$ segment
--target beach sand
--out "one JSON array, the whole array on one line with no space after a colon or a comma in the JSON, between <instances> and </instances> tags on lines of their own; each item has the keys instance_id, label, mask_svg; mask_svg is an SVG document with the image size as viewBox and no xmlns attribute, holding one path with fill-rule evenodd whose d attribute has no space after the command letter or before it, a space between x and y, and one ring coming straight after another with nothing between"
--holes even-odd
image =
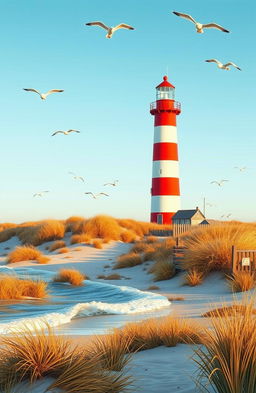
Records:
<instances>
[{"instance_id":1,"label":"beach sand","mask_svg":"<svg viewBox=\"0 0 256 393\"><path fill-rule=\"evenodd\" d=\"M30 267L57 272L61 268L75 268L89 276L92 281L103 281L110 284L133 287L145 291L150 285L156 285L160 288L151 292L169 296L183 296L185 300L170 302L170 307L150 313L136 314L127 316L119 315L107 315L75 319L71 323L55 328L57 334L64 334L71 338L74 345L82 345L91 340L93 334L103 334L108 332L111 327L119 327L130 321L138 321L151 317L161 317L169 314L191 318L208 326L209 322L208 318L202 318L202 313L212 308L220 306L224 302L232 302L232 297L221 274L215 273L206 278L202 285L195 287L184 286L182 273L169 280L154 283L152 275L148 274L144 267L150 267L151 261L135 267L115 270L111 269L118 255L125 253L131 248L130 244L112 241L108 244L104 244L104 249L97 249L87 245L80 244L69 246L70 252L66 254L49 253L44 248L52 242L43 245L38 248L51 257L51 261L46 265L41 265L30 261L7 265L11 267ZM172 392L193 393L197 391L192 378L196 369L195 363L191 359L194 350L188 345L179 345L173 348L161 347L140 352L134 355L128 368L135 380L134 385L136 392L145 393L168 393ZM12 248L20 243L16 237L0 245L0 255L6 252L5 247ZM109 275L114 272L126 277L119 280L101 280L96 277L101 274ZM43 393L42 387L35 387L33 393ZM5 257L0 257L0 263L4 265ZM69 235L64 239L68 244Z\"/></svg>"}]
</instances>

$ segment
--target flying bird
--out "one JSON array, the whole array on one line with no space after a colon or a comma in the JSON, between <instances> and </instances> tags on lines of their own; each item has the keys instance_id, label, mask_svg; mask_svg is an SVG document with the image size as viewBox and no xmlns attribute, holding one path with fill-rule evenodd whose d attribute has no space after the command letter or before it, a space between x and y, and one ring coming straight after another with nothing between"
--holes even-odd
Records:
<instances>
[{"instance_id":1,"label":"flying bird","mask_svg":"<svg viewBox=\"0 0 256 393\"><path fill-rule=\"evenodd\" d=\"M64 91L65 90L55 89L50 90L46 93L40 93L38 90L30 88L24 88L23 90L37 93L38 94L39 94L42 100L46 100L46 97L51 94L54 93L59 93Z\"/></svg>"},{"instance_id":2,"label":"flying bird","mask_svg":"<svg viewBox=\"0 0 256 393\"><path fill-rule=\"evenodd\" d=\"M206 203L207 206L212 207L217 206L215 205L210 203Z\"/></svg>"},{"instance_id":3,"label":"flying bird","mask_svg":"<svg viewBox=\"0 0 256 393\"><path fill-rule=\"evenodd\" d=\"M70 172L68 173L72 175L74 179L78 180L82 180L80 181L85 182L84 178L82 176L78 176L74 173L72 172Z\"/></svg>"},{"instance_id":4,"label":"flying bird","mask_svg":"<svg viewBox=\"0 0 256 393\"><path fill-rule=\"evenodd\" d=\"M44 193L48 193L50 191L42 191L37 193L36 193L32 196L34 197L38 196L42 197Z\"/></svg>"},{"instance_id":5,"label":"flying bird","mask_svg":"<svg viewBox=\"0 0 256 393\"><path fill-rule=\"evenodd\" d=\"M247 168L248 167L236 167L238 166L234 167L234 169L237 169L241 172L245 171Z\"/></svg>"},{"instance_id":6,"label":"flying bird","mask_svg":"<svg viewBox=\"0 0 256 393\"><path fill-rule=\"evenodd\" d=\"M104 186L110 185L113 186L117 186L118 182L118 180L114 180L114 182L105 183Z\"/></svg>"},{"instance_id":7,"label":"flying bird","mask_svg":"<svg viewBox=\"0 0 256 393\"><path fill-rule=\"evenodd\" d=\"M218 68L225 70L230 70L230 67L228 66L232 66L236 68L241 71L241 67L240 69L235 63L231 62L229 62L225 64L221 63L219 60L215 59L208 59L210 60L206 60L204 61L211 63L209 62L213 62L217 64Z\"/></svg>"},{"instance_id":8,"label":"flying bird","mask_svg":"<svg viewBox=\"0 0 256 393\"><path fill-rule=\"evenodd\" d=\"M204 28L215 28L224 32L229 33L229 31L223 27L215 23L202 24L196 21L195 20L193 17L187 14L185 14L173 11L174 14L178 16L186 19L189 20L194 23L197 31L197 33L204 33Z\"/></svg>"},{"instance_id":9,"label":"flying bird","mask_svg":"<svg viewBox=\"0 0 256 393\"><path fill-rule=\"evenodd\" d=\"M81 132L77 130L69 129L71 130L63 131L60 130L53 133L52 136L54 136L60 133L66 135L68 135L73 132L78 133L79 133Z\"/></svg>"},{"instance_id":10,"label":"flying bird","mask_svg":"<svg viewBox=\"0 0 256 393\"><path fill-rule=\"evenodd\" d=\"M224 214L219 218L226 218L224 217L228 218L233 214L231 213L230 213L226 215Z\"/></svg>"},{"instance_id":11,"label":"flying bird","mask_svg":"<svg viewBox=\"0 0 256 393\"><path fill-rule=\"evenodd\" d=\"M88 26L97 26L101 27L106 30L107 30L106 38L112 38L113 34L118 30L123 28L126 29L133 30L135 29L131 26L124 23L122 23L114 27L109 27L107 26L103 23L99 21L94 21L96 22L90 22L85 24Z\"/></svg>"},{"instance_id":12,"label":"flying bird","mask_svg":"<svg viewBox=\"0 0 256 393\"><path fill-rule=\"evenodd\" d=\"M228 182L230 180L221 179L223 180L217 181L212 181L211 184L215 184L214 183L218 185L218 186L222 186L224 182Z\"/></svg>"},{"instance_id":13,"label":"flying bird","mask_svg":"<svg viewBox=\"0 0 256 393\"><path fill-rule=\"evenodd\" d=\"M102 195L107 196L109 196L109 195L103 192L97 193L99 194L95 194L92 192L85 192L85 194L89 194L93 196L92 197L95 199L98 199L96 198Z\"/></svg>"}]
</instances>

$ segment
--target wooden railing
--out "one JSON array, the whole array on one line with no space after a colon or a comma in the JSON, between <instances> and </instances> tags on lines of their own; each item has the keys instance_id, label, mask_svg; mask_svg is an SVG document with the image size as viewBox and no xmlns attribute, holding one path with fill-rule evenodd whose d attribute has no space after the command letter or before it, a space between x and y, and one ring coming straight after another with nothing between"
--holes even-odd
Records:
<instances>
[{"instance_id":1,"label":"wooden railing","mask_svg":"<svg viewBox=\"0 0 256 393\"><path fill-rule=\"evenodd\" d=\"M190 224L173 224L173 237L178 237L182 235L184 233L189 231L190 230L191 230L192 225Z\"/></svg>"},{"instance_id":2,"label":"wooden railing","mask_svg":"<svg viewBox=\"0 0 256 393\"><path fill-rule=\"evenodd\" d=\"M242 250L238 249L234 246L232 246L232 271L233 273L242 272L255 272L256 268L256 250Z\"/></svg>"}]
</instances>

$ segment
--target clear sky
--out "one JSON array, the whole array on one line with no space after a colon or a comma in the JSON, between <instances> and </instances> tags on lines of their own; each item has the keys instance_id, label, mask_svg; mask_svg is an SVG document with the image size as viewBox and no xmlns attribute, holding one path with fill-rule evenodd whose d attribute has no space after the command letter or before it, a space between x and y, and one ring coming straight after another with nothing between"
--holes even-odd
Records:
<instances>
[{"instance_id":1,"label":"clear sky","mask_svg":"<svg viewBox=\"0 0 256 393\"><path fill-rule=\"evenodd\" d=\"M256 163L255 106L256 102L255 63L255 18L256 4L254 0L174 0L107 0L0 0L1 91L0 95L1 165L0 222L8 221L17 222L47 218L66 218L71 215L91 216L100 213L143 220L149 220L153 132L153 119L149 112L149 103L155 99L155 86L160 83L168 69L169 80L176 86L176 99L182 103L182 112L178 119L179 150L181 182L182 208L202 207L203 197L216 206L208 209L208 217L217 219L223 214L231 213L234 219L256 221L255 196ZM172 10L189 13L203 23L215 21L230 30L230 35L210 28L203 34L196 34L193 24L172 14ZM109 41L105 37L105 32L98 27L87 27L84 23L99 20L113 26L123 21L135 27L134 31L120 30ZM235 62L242 68L242 72L235 69L228 71L219 70L215 64L203 62L210 58ZM52 88L65 89L64 93L51 95L43 102L38 95L21 90L30 86L44 92ZM106 191L112 196L94 200L82 193L86 191ZM71 128L81 130L80 134L50 136L55 130ZM104 183L119 178L119 187L103 187ZM85 184L71 178L69 170L85 178ZM209 181L223 179L231 180L220 188ZM42 190L51 190L43 198L33 198L33 194ZM248 166L248 170L240 174L233 166Z\"/></svg>"}]
</instances>

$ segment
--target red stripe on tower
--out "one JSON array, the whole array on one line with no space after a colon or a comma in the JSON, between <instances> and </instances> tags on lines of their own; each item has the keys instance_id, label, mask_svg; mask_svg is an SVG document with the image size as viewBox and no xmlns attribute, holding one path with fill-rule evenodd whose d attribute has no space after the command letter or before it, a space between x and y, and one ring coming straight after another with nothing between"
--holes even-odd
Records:
<instances>
[{"instance_id":1,"label":"red stripe on tower","mask_svg":"<svg viewBox=\"0 0 256 393\"><path fill-rule=\"evenodd\" d=\"M151 193L151 222L156 222L166 224L171 224L173 215L180 209L180 197L179 176L178 153L177 134L176 125L176 116L181 113L180 103L176 102L174 98L175 87L169 82L167 76L164 76L162 83L156 87L156 101L151 104L150 108L150 112L154 117L154 135L153 158L152 184Z\"/></svg>"}]
</instances>

